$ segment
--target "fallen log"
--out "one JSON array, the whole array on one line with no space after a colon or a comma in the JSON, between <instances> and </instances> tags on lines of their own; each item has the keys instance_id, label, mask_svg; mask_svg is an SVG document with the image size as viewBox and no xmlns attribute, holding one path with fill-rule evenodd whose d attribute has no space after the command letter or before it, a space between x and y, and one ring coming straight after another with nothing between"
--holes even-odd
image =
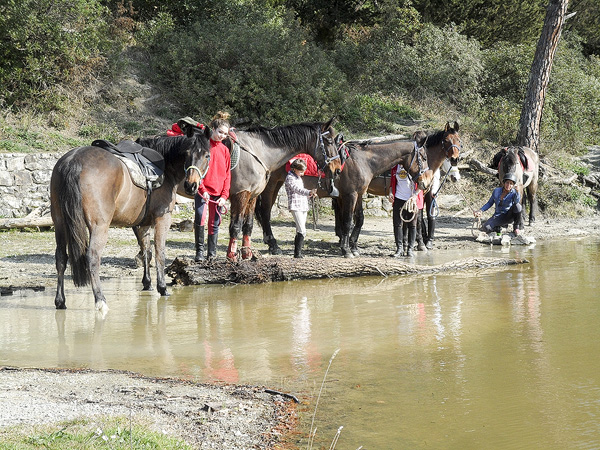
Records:
<instances>
[{"instance_id":1,"label":"fallen log","mask_svg":"<svg viewBox=\"0 0 600 450\"><path fill-rule=\"evenodd\" d=\"M474 158L472 158L467 161L468 164L476 170L490 175L497 176L498 172L498 170L487 167L486 165Z\"/></svg>"},{"instance_id":2,"label":"fallen log","mask_svg":"<svg viewBox=\"0 0 600 450\"><path fill-rule=\"evenodd\" d=\"M34 217L28 217L21 218L16 218L0 219L0 229L12 229L35 228L49 228L53 226L53 222L50 216Z\"/></svg>"},{"instance_id":3,"label":"fallen log","mask_svg":"<svg viewBox=\"0 0 600 450\"><path fill-rule=\"evenodd\" d=\"M177 257L166 270L174 284L187 285L216 284L251 284L306 279L341 278L367 276L380 276L385 277L397 275L426 274L483 269L529 263L527 259L479 258L469 258L432 266L412 264L391 258L359 258L355 259L306 257L301 259L285 257L276 257L260 258L255 260L234 262L224 259L197 262L187 257Z\"/></svg>"}]
</instances>

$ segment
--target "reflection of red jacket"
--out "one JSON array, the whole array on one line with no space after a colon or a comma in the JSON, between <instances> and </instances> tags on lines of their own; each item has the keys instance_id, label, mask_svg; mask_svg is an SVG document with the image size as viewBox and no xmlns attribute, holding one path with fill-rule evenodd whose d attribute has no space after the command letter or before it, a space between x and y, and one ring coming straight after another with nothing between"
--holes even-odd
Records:
<instances>
[{"instance_id":1,"label":"reflection of red jacket","mask_svg":"<svg viewBox=\"0 0 600 450\"><path fill-rule=\"evenodd\" d=\"M211 144L210 155L209 168L205 177L198 187L198 193L202 195L207 192L212 196L217 196L226 199L229 197L231 177L230 165L230 156L229 149L221 142L214 141L210 138L210 146Z\"/></svg>"},{"instance_id":2,"label":"reflection of red jacket","mask_svg":"<svg viewBox=\"0 0 600 450\"><path fill-rule=\"evenodd\" d=\"M317 165L313 158L308 154L299 154L291 159L286 165L286 172L290 172L291 164L294 160L299 158L305 160L307 164L307 168L304 175L307 176L323 176L323 174L319 173Z\"/></svg>"}]
</instances>

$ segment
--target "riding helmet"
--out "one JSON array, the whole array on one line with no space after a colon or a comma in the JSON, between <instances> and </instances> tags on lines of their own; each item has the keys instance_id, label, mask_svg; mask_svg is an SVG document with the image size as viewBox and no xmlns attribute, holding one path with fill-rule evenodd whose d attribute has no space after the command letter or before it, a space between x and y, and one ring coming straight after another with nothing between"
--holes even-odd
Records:
<instances>
[{"instance_id":1,"label":"riding helmet","mask_svg":"<svg viewBox=\"0 0 600 450\"><path fill-rule=\"evenodd\" d=\"M516 184L517 182L517 178L515 174L513 173L508 173L504 175L503 179L503 183L507 180L509 180Z\"/></svg>"}]
</instances>

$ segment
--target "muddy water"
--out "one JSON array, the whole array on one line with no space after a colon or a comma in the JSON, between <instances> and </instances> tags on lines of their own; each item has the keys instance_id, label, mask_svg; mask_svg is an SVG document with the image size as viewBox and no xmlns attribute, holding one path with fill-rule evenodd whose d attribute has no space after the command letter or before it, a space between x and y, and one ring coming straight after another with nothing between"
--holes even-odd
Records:
<instances>
[{"instance_id":1,"label":"muddy water","mask_svg":"<svg viewBox=\"0 0 600 450\"><path fill-rule=\"evenodd\" d=\"M337 449L493 448L498 449L535 448L600 448L600 242L572 241L526 249L481 248L480 255L527 257L532 263L504 270L489 270L465 274L280 283L266 286L175 288L168 300L139 290L139 280L131 278L103 282L111 310L103 319L93 309L93 297L87 289L67 289L67 311L54 311L52 292L4 297L0 300L0 365L47 367L77 367L124 369L157 376L174 376L203 381L260 384L305 397L304 422L309 428L319 389L332 354L339 349L329 369L314 420L318 430L313 448L328 448L338 428L343 425ZM436 252L418 256L418 263L436 263L473 255Z\"/></svg>"}]
</instances>

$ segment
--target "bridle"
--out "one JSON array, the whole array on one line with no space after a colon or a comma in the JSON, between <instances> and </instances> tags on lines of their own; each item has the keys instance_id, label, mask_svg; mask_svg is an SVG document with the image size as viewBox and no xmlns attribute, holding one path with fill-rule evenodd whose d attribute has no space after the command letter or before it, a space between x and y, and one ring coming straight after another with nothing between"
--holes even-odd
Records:
<instances>
[{"instance_id":1,"label":"bridle","mask_svg":"<svg viewBox=\"0 0 600 450\"><path fill-rule=\"evenodd\" d=\"M325 174L325 170L328 165L333 161L337 159L341 159L341 155L340 151L336 151L336 154L332 156L328 155L326 150L324 141L324 137L330 135L330 131L319 132L319 137L317 142L315 148L314 154L317 155L318 150L322 153L324 162L322 167L317 167L319 172ZM321 176L317 176L317 184L319 188L323 189L321 183ZM331 182L334 189L336 187L333 184L333 174L332 176L332 180Z\"/></svg>"},{"instance_id":2,"label":"bridle","mask_svg":"<svg viewBox=\"0 0 600 450\"><path fill-rule=\"evenodd\" d=\"M407 170L406 171L413 180L413 178L410 174L410 168L412 167L416 160L419 172L416 182L418 183L424 173L429 169L426 163L423 165L423 157L420 151L425 149L425 145L419 148L417 144L418 143L414 142L414 146L412 152L411 151L412 158Z\"/></svg>"},{"instance_id":3,"label":"bridle","mask_svg":"<svg viewBox=\"0 0 600 450\"><path fill-rule=\"evenodd\" d=\"M186 178L188 177L188 172L191 170L195 170L197 171L199 176L200 176L200 180L204 179L207 173L209 168L208 164L207 163L207 167L204 173L195 165L191 165L186 168L184 166ZM210 152L209 150L208 159L210 162Z\"/></svg>"}]
</instances>

